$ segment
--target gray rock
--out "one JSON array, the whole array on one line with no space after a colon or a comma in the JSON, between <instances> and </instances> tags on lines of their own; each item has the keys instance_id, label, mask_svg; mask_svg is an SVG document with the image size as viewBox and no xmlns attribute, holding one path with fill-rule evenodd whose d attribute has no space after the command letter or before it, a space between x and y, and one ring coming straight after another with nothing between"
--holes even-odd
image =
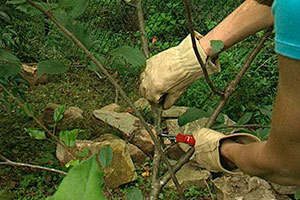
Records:
<instances>
[{"instance_id":1,"label":"gray rock","mask_svg":"<svg viewBox=\"0 0 300 200\"><path fill-rule=\"evenodd\" d=\"M93 141L85 140L77 140L75 146L70 149L70 151L76 154L86 148L89 152L89 155L82 159L88 158L90 156L97 153L102 147L106 145L110 145L113 151L113 156L111 164L106 168L104 170L105 178L105 182L109 188L115 189L121 185L128 183L137 179L137 174L136 174L134 165L131 159L129 151L125 142L119 138L113 135L106 134ZM61 145L57 145L56 155L61 164L64 165L70 161L71 161L71 157Z\"/></svg>"},{"instance_id":2,"label":"gray rock","mask_svg":"<svg viewBox=\"0 0 300 200\"><path fill-rule=\"evenodd\" d=\"M183 114L184 113L185 113L188 108L189 107L176 106L172 106L172 107L166 110L163 110L162 115L162 117L167 118L177 118Z\"/></svg>"},{"instance_id":3,"label":"gray rock","mask_svg":"<svg viewBox=\"0 0 300 200\"><path fill-rule=\"evenodd\" d=\"M176 174L176 176L180 185L185 189L190 188L188 187L194 186L200 188L204 188L206 187L206 183L205 182L210 176L210 172L206 170L202 170L201 168L195 166L190 163L186 163ZM174 188L175 186L172 180L171 180L167 183L167 187L169 187Z\"/></svg>"},{"instance_id":4,"label":"gray rock","mask_svg":"<svg viewBox=\"0 0 300 200\"><path fill-rule=\"evenodd\" d=\"M136 117L128 113L119 113L110 111L100 110L102 109L93 111L93 113L94 117L111 126L117 129L121 132L123 139L128 139L134 132L138 131L139 127L140 126L136 124L139 122L139 119Z\"/></svg>"},{"instance_id":5,"label":"gray rock","mask_svg":"<svg viewBox=\"0 0 300 200\"><path fill-rule=\"evenodd\" d=\"M264 180L257 177L251 177L247 175L225 175L212 181L217 191L217 199L220 200L261 200L259 199L266 200L275 200L276 198L271 189L271 187L269 183Z\"/></svg>"}]
</instances>

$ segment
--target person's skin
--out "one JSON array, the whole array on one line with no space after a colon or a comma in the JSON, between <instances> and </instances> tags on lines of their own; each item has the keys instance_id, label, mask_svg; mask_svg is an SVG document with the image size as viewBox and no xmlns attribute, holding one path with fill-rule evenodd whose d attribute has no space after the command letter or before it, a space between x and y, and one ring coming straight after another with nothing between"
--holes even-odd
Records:
<instances>
[{"instance_id":1,"label":"person's skin","mask_svg":"<svg viewBox=\"0 0 300 200\"><path fill-rule=\"evenodd\" d=\"M296 60L279 55L279 77L278 90L273 113L271 126L271 130L268 141L264 142L260 142L244 145L233 142L229 140L225 140L221 145L221 153L225 161L228 160L235 165L242 171L250 175L255 175L276 183L284 185L300 185L300 60ZM221 23L203 38L200 42L208 54L212 56L210 44L210 40L222 40L227 48L233 45L248 36L256 32L273 24L273 18L270 7L259 4L253 0L247 0Z\"/></svg>"}]
</instances>

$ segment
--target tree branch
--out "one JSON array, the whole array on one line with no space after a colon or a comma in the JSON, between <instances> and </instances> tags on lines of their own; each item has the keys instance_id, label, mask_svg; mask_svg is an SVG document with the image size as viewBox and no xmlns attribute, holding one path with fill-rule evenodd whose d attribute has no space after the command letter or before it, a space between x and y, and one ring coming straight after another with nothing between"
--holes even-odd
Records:
<instances>
[{"instance_id":1,"label":"tree branch","mask_svg":"<svg viewBox=\"0 0 300 200\"><path fill-rule=\"evenodd\" d=\"M245 73L248 69L253 61L261 50L266 39L271 35L272 31L272 30L270 27L269 30L268 28L262 37L261 37L256 46L249 56L248 57L245 63L242 67L239 72L233 80L231 81L226 90L218 105L209 119L209 120L206 126L207 127L209 128L212 127L221 111L222 110L229 99L229 98L236 89L237 86L240 81Z\"/></svg>"},{"instance_id":2,"label":"tree branch","mask_svg":"<svg viewBox=\"0 0 300 200\"><path fill-rule=\"evenodd\" d=\"M209 77L206 66L207 66L208 61L205 65L204 63L201 58L201 57L197 48L195 37L195 33L193 28L193 24L191 16L191 9L189 4L189 0L183 0L184 5L185 9L186 17L188 23L189 29L191 35L192 45L196 56L202 70L206 81L211 89L214 93L220 96L223 96L224 93L215 88L212 82Z\"/></svg>"},{"instance_id":3,"label":"tree branch","mask_svg":"<svg viewBox=\"0 0 300 200\"><path fill-rule=\"evenodd\" d=\"M83 51L94 63L103 73L108 79L111 83L119 92L121 96L124 100L133 110L136 115L139 119L141 123L145 128L154 142L155 146L155 147L162 158L163 161L166 165L171 175L171 177L175 184L179 185L177 178L176 178L171 165L167 158L162 149L162 146L160 142L156 137L149 125L146 122L141 114L136 108L134 104L132 102L128 97L125 92L103 66L81 42L68 30L53 16L51 12L49 12L37 5L34 1L30 0L26 0L28 3L40 11L45 15L49 17L64 33L67 36L81 49L83 50ZM182 197L183 195L183 190L179 189L179 193Z\"/></svg>"},{"instance_id":4,"label":"tree branch","mask_svg":"<svg viewBox=\"0 0 300 200\"><path fill-rule=\"evenodd\" d=\"M0 165L7 165L21 167L27 167L35 169L45 170L48 171L61 174L63 175L67 175L67 173L63 171L51 168L35 165L23 163L16 162L12 161L0 154L0 157L4 160L6 161L4 162L0 162Z\"/></svg>"},{"instance_id":5,"label":"tree branch","mask_svg":"<svg viewBox=\"0 0 300 200\"><path fill-rule=\"evenodd\" d=\"M17 98L5 87L0 83L0 87L2 87L5 92L15 101L16 101L18 105L22 107L22 109L26 112L28 116L32 117L35 122L43 129L45 130L48 135L49 135L60 145L71 155L73 159L76 159L76 155L72 152L68 150L70 149L63 143L59 140L57 136L48 129L39 119L35 117L31 111Z\"/></svg>"}]
</instances>

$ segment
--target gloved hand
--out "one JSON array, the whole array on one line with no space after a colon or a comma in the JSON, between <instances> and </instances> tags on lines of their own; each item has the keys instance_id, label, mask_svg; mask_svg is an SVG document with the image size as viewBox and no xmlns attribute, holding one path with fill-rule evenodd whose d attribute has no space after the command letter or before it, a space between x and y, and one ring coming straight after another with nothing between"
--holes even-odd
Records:
<instances>
[{"instance_id":1,"label":"gloved hand","mask_svg":"<svg viewBox=\"0 0 300 200\"><path fill-rule=\"evenodd\" d=\"M204 77L201 67L197 59L192 46L191 36L189 34L179 45L166 50L154 56L147 60L147 65L145 71L141 75L140 93L144 97L149 101L153 103L159 103L160 99L163 95L166 95L165 101L163 103L164 109L168 109L174 104L181 94L183 94L188 87L192 83L198 79ZM195 32L197 47L198 50L203 62L206 63L207 56L200 44L198 40L202 37L199 33ZM214 74L220 71L220 66L217 59L215 63L209 62L207 66L208 74Z\"/></svg>"},{"instance_id":2,"label":"gloved hand","mask_svg":"<svg viewBox=\"0 0 300 200\"><path fill-rule=\"evenodd\" d=\"M224 134L207 128L203 128L195 131L194 130L193 135L196 142L194 147L195 151L191 159L192 162L198 166L209 170L215 172L223 172L231 174L236 174L241 172L237 169L238 170L231 170L227 169L222 165L221 158L220 148L221 142L225 140L225 139L229 139L235 142L242 144L246 144L260 141L260 139L253 135L244 133L240 133L228 135L224 135Z\"/></svg>"}]
</instances>

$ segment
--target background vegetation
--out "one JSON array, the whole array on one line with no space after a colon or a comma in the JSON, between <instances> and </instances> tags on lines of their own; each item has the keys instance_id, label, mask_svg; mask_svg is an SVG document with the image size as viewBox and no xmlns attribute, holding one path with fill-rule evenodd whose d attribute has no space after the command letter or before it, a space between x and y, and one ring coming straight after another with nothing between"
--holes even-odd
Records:
<instances>
[{"instance_id":1,"label":"background vegetation","mask_svg":"<svg viewBox=\"0 0 300 200\"><path fill-rule=\"evenodd\" d=\"M115 91L105 78L100 80L88 66L90 62L83 53L56 28L49 20L22 1L14 1L0 0L0 48L10 51L24 63L35 63L48 59L59 59L69 67L66 74L51 76L49 84L28 88L23 85L16 93L30 104L35 114L40 115L47 103L65 104L71 106L77 106L84 110L84 120L78 124L72 124L72 128L85 129L84 133L79 136L83 139L92 139L100 135L95 130L90 119L91 111L113 102L115 98ZM102 56L118 46L126 45L141 48L137 20L134 9L117 0L90 0L86 11L76 19L81 23L77 30L86 30L90 36L84 40L85 44L89 44L92 51ZM267 43L242 80L239 87L230 100L223 112L236 121L246 113L251 113L250 123L256 124L269 125L270 121L270 113L276 91L277 79L276 57L273 51L273 40L269 39ZM3 91L0 96L0 151L6 156L20 162L35 163L55 168L60 168L59 164L55 157L55 142L45 142L31 139L23 129L32 124L32 119L28 117L12 102L1 100L5 97ZM145 15L146 29L151 55L153 55L179 43L188 33L183 4L179 1L167 0L145 0L143 6ZM9 190L15 199L22 200L44 199L52 194L63 177L42 171L35 171L5 166L0 166L0 188ZM236 7L241 3L241 1L231 0L220 1L208 0L193 0L193 10L194 26L201 34L205 34L216 25ZM217 88L225 89L229 81L233 79L249 52L262 34L258 33L239 44L224 52L220 56L222 72L211 78ZM214 96L204 80L199 80L193 84L179 100L177 104L208 110L217 104L218 98ZM138 99L138 77L143 68L130 66L118 61L108 62L108 67L111 74L117 73L116 77L121 85L133 100ZM137 185L147 190L149 186L149 181L140 178L137 182L113 192L123 198L127 189ZM204 193L192 188L187 194L196 199ZM164 191L164 198L175 199L173 191ZM264 138L266 130L260 130L263 135L258 135ZM15 84L20 85L18 81L12 81ZM124 102L120 101L121 106L125 106ZM17 80L21 77L13 77Z\"/></svg>"}]
</instances>

